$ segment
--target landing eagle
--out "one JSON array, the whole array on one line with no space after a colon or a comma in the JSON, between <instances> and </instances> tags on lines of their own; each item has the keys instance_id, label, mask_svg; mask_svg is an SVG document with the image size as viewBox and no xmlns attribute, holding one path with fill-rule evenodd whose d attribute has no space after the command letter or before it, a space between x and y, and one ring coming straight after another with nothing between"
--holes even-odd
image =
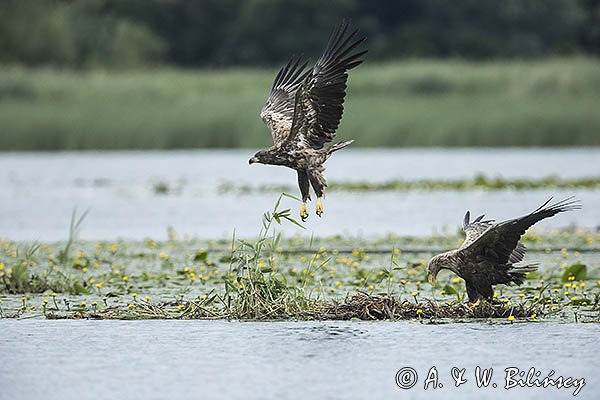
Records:
<instances>
[{"instance_id":1,"label":"landing eagle","mask_svg":"<svg viewBox=\"0 0 600 400\"><path fill-rule=\"evenodd\" d=\"M324 52L312 68L306 69L308 63L294 57L280 70L275 79L269 96L260 116L271 132L274 144L267 149L259 151L249 160L249 164L258 163L284 166L296 170L302 201L300 216L303 222L308 218L306 203L310 198L310 185L317 196L316 213L319 217L324 213L321 201L326 186L323 163L335 152L351 144L354 140L338 143L325 148L324 144L333 141L343 113L343 107L348 76L347 71L362 63L361 58L368 50L354 51L366 38L355 40L358 29L347 35L349 23L344 20L331 36Z\"/></svg>"},{"instance_id":2,"label":"landing eagle","mask_svg":"<svg viewBox=\"0 0 600 400\"><path fill-rule=\"evenodd\" d=\"M475 303L481 299L490 300L494 297L492 285L516 283L518 285L522 284L527 272L531 272L537 269L537 264L516 265L523 260L527 249L519 240L529 227L542 220L563 212L574 210L581 208L580 202L571 197L564 200L551 204L552 197L536 210L522 217L496 223L492 220L483 220L483 214L470 223L470 214L468 210L464 218L463 227L466 237L459 249L450 251L437 255L431 259L428 265L428 281L433 284L441 268L450 270L465 280L469 303Z\"/></svg>"}]
</instances>

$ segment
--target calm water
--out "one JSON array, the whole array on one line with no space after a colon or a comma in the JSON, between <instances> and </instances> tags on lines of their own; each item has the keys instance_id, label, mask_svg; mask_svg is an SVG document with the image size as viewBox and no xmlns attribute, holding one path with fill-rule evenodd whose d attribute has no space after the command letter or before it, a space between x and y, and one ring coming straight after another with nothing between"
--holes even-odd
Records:
<instances>
[{"instance_id":1,"label":"calm water","mask_svg":"<svg viewBox=\"0 0 600 400\"><path fill-rule=\"evenodd\" d=\"M295 172L284 168L255 165L249 166L247 161L254 151L230 151L63 153L0 153L0 237L16 240L62 240L66 238L71 211L76 207L80 210L91 209L80 232L83 239L146 238L164 239L169 225L182 235L206 238L229 237L235 228L238 236L254 236L258 230L262 213L273 206L277 193L265 193L248 195L218 194L218 186L227 182L257 186L263 184L291 185L297 195ZM390 233L424 235L447 228L455 229L460 223L466 209L501 219L515 216L532 210L551 195L562 197L575 194L584 202L584 210L542 222L542 226L565 226L571 224L593 227L600 225L600 190L543 190L516 192L508 190L497 192L407 192L353 193L331 192L325 199L325 216L321 220L314 215L314 202L310 204L311 214L305 234L313 233L320 236L336 234L379 235ZM439 149L411 149L407 150L348 150L338 153L328 162L326 176L331 181L383 181L393 179L412 179L469 178L480 172L490 176L539 178L554 175L565 178L600 176L600 149L494 149L445 150ZM159 181L177 190L167 195L157 195L153 189ZM283 205L297 213L300 205L290 200ZM284 227L288 233L299 232L296 227Z\"/></svg>"},{"instance_id":2,"label":"calm water","mask_svg":"<svg viewBox=\"0 0 600 400\"><path fill-rule=\"evenodd\" d=\"M585 385L576 398L595 399L600 388L599 325L536 323L507 325L469 324L430 325L406 322L307 322L241 323L217 321L82 321L0 320L0 399L12 400L29 399L221 399L315 399L452 398L457 396L484 399L504 399L507 394L521 398L556 399L573 399L574 388L522 388L504 389L505 368L512 367L528 370L532 367L541 372L540 380L554 370L554 377L585 378ZM418 383L412 389L402 390L395 385L395 374L402 367L413 367L418 374ZM474 378L475 366L494 369L492 380L498 387L477 388ZM436 366L443 388L423 390L424 379L432 366ZM466 383L455 389L450 373L452 367L466 368Z\"/></svg>"}]
</instances>

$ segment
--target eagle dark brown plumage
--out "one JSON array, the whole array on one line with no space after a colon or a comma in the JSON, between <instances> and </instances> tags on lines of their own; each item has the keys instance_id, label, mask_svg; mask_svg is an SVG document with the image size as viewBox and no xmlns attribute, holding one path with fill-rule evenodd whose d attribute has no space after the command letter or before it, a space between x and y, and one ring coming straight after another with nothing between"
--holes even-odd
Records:
<instances>
[{"instance_id":1,"label":"eagle dark brown plumage","mask_svg":"<svg viewBox=\"0 0 600 400\"><path fill-rule=\"evenodd\" d=\"M552 197L536 210L522 217L496 223L491 220L483 221L483 215L470 222L470 212L466 213L464 220L463 227L466 237L459 249L446 252L432 258L428 265L428 279L432 284L441 269L451 270L465 281L469 302L473 303L482 299L489 300L493 299L493 285L514 283L518 285L522 284L527 272L531 272L537 269L537 264L518 265L523 259L526 253L526 247L519 242L522 235L533 225L543 219L551 217L559 213L574 210L581 208L580 202L572 197L551 204Z\"/></svg>"},{"instance_id":2,"label":"eagle dark brown plumage","mask_svg":"<svg viewBox=\"0 0 600 400\"><path fill-rule=\"evenodd\" d=\"M355 39L358 29L347 35L349 23L344 20L331 36L324 52L312 68L306 70L307 62L301 64L301 59L292 58L277 74L267 101L260 114L262 119L270 130L273 138L273 145L267 149L259 151L249 160L249 164L256 163L285 166L297 170L298 182L302 198L302 206L300 214L303 221L307 219L306 201L310 199L310 186L317 196L316 214L321 216L323 212L321 201L326 185L323 165L332 153L345 147L354 141L338 143L326 148L325 144L332 141L341 120L348 76L347 71L362 63L361 58L368 50L354 51L366 38Z\"/></svg>"}]
</instances>

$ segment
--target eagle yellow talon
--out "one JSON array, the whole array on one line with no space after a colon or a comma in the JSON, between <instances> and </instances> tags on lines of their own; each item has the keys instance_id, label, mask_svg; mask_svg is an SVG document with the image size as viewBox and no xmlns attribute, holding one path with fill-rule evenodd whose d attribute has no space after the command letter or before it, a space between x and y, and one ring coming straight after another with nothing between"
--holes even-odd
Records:
<instances>
[{"instance_id":1,"label":"eagle yellow talon","mask_svg":"<svg viewBox=\"0 0 600 400\"><path fill-rule=\"evenodd\" d=\"M321 198L319 198L317 199L316 208L316 214L320 217L321 217L324 211L321 201Z\"/></svg>"},{"instance_id":2,"label":"eagle yellow talon","mask_svg":"<svg viewBox=\"0 0 600 400\"><path fill-rule=\"evenodd\" d=\"M468 303L468 306L471 308L475 308L480 305L481 302L479 298L476 302L472 303Z\"/></svg>"},{"instance_id":3,"label":"eagle yellow talon","mask_svg":"<svg viewBox=\"0 0 600 400\"><path fill-rule=\"evenodd\" d=\"M306 204L307 203L303 202L300 211L300 217L303 223L304 222L305 222L309 215L308 211L307 210Z\"/></svg>"}]
</instances>

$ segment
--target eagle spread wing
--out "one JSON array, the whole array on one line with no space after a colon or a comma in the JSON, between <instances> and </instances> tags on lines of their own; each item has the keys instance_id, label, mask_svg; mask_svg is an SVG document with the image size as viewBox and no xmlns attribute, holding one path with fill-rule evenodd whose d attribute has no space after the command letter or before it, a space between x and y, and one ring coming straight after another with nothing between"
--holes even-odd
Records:
<instances>
[{"instance_id":1,"label":"eagle spread wing","mask_svg":"<svg viewBox=\"0 0 600 400\"><path fill-rule=\"evenodd\" d=\"M463 223L463 230L465 234L465 239L460 248L461 249L468 246L487 230L488 227L491 226L494 221L492 220L488 220L482 221L484 215L481 215L471 222L470 219L470 213L471 212L467 211L464 218Z\"/></svg>"},{"instance_id":2,"label":"eagle spread wing","mask_svg":"<svg viewBox=\"0 0 600 400\"><path fill-rule=\"evenodd\" d=\"M353 52L353 50L363 42L365 38L352 41L358 30L346 35L349 22L343 21L339 27L332 35L324 52L315 65L310 71L296 92L293 122L288 140L297 141L300 148L306 148L321 149L326 142L330 142L334 137L343 113L343 106L348 75L347 71L363 63L359 58L368 51Z\"/></svg>"},{"instance_id":3,"label":"eagle spread wing","mask_svg":"<svg viewBox=\"0 0 600 400\"><path fill-rule=\"evenodd\" d=\"M273 83L269 97L260 114L261 118L270 130L272 135L274 144L281 144L288 136L292 127L296 94L298 89L310 71L304 71L307 64L306 62L300 65L301 58L296 59L292 58L287 65L281 68L276 77Z\"/></svg>"},{"instance_id":4,"label":"eagle spread wing","mask_svg":"<svg viewBox=\"0 0 600 400\"><path fill-rule=\"evenodd\" d=\"M527 230L530 227L543 219L551 217L561 212L573 210L581 208L579 201L571 197L564 200L551 204L552 197L536 210L529 214L522 217L509 220L491 225L473 241L468 246L462 246L458 251L465 257L475 261L484 260L488 260L501 265L516 263L522 260L526 250L524 246L518 243L521 237Z\"/></svg>"}]
</instances>

